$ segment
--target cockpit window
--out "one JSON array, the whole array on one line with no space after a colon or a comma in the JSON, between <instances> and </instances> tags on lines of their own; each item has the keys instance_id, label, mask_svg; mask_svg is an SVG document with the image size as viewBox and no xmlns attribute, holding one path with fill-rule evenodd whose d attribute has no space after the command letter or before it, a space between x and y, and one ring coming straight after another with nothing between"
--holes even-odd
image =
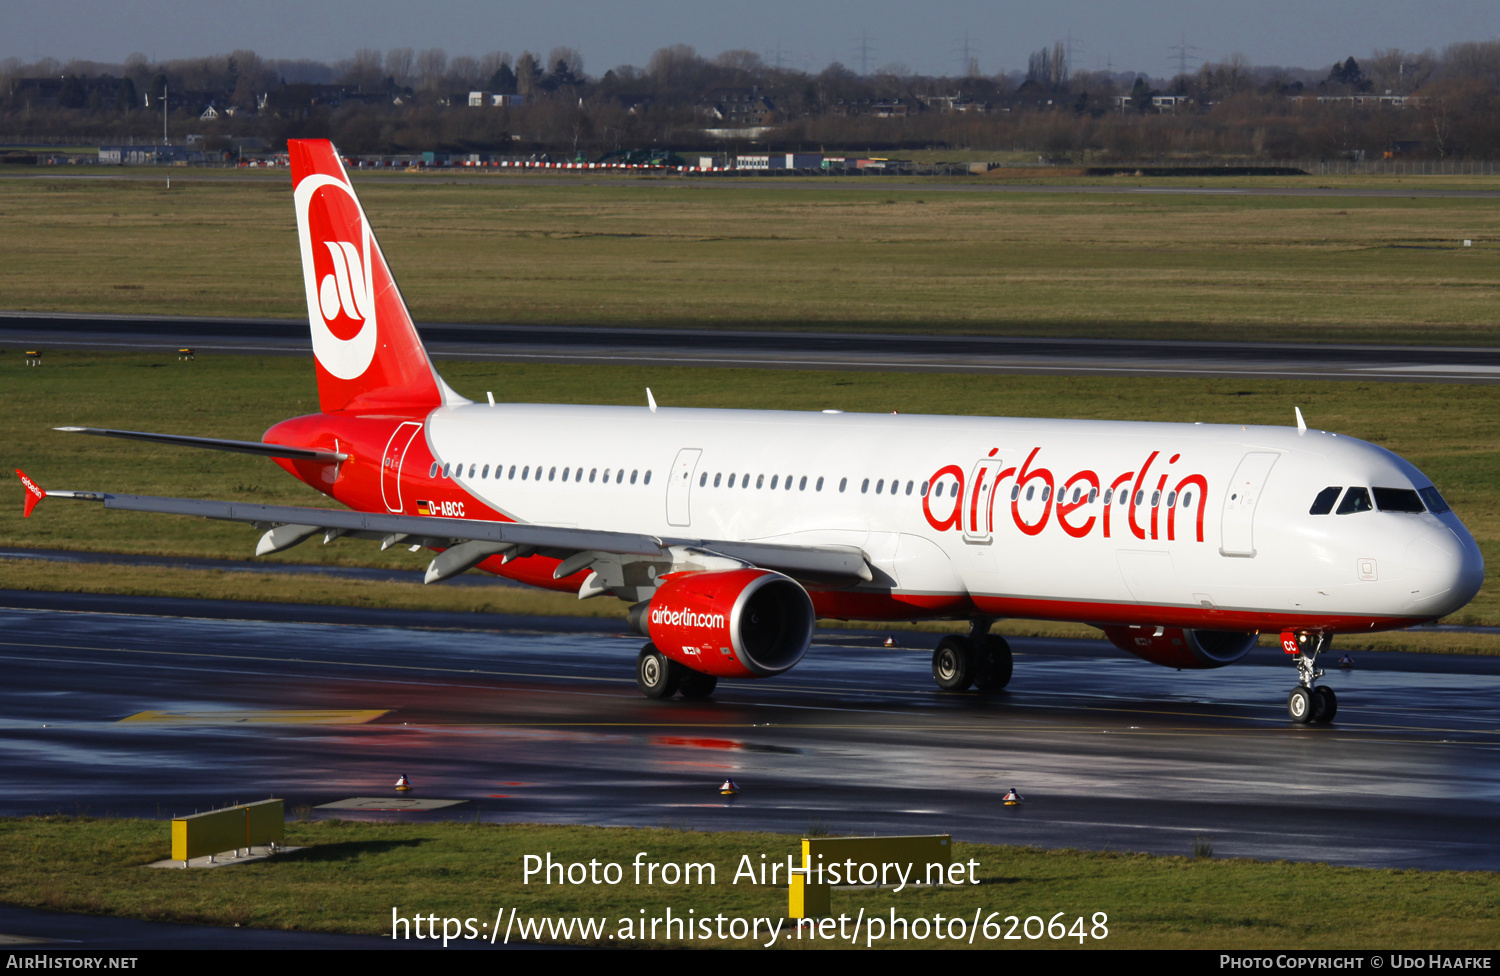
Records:
<instances>
[{"instance_id":1,"label":"cockpit window","mask_svg":"<svg viewBox=\"0 0 1500 976\"><path fill-rule=\"evenodd\" d=\"M1345 494L1337 509L1337 514L1342 515L1370 511L1373 507L1368 490L1363 487L1352 487Z\"/></svg>"},{"instance_id":2,"label":"cockpit window","mask_svg":"<svg viewBox=\"0 0 1500 976\"><path fill-rule=\"evenodd\" d=\"M1309 511L1310 515L1325 515L1330 513L1342 489L1341 485L1324 488L1316 497Z\"/></svg>"},{"instance_id":3,"label":"cockpit window","mask_svg":"<svg viewBox=\"0 0 1500 976\"><path fill-rule=\"evenodd\" d=\"M1376 487L1373 490L1376 505L1381 512L1423 513L1425 509L1417 491L1410 489L1403 489Z\"/></svg>"},{"instance_id":4,"label":"cockpit window","mask_svg":"<svg viewBox=\"0 0 1500 976\"><path fill-rule=\"evenodd\" d=\"M1418 488L1418 493L1427 506L1428 510L1435 514L1445 513L1452 510L1435 487Z\"/></svg>"}]
</instances>

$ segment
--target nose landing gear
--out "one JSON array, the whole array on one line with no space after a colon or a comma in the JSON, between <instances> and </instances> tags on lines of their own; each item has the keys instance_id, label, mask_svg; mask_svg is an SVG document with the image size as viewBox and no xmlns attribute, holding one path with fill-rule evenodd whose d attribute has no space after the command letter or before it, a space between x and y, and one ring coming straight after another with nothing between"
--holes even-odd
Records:
<instances>
[{"instance_id":1,"label":"nose landing gear","mask_svg":"<svg viewBox=\"0 0 1500 976\"><path fill-rule=\"evenodd\" d=\"M1294 655L1300 683L1288 696L1287 707L1290 720L1299 724L1326 724L1332 720L1337 710L1337 698L1331 687L1315 685L1316 680L1324 675L1324 671L1316 667L1317 657L1329 649L1331 640L1328 634L1311 634L1286 631L1281 636L1283 651L1289 655Z\"/></svg>"}]
</instances>

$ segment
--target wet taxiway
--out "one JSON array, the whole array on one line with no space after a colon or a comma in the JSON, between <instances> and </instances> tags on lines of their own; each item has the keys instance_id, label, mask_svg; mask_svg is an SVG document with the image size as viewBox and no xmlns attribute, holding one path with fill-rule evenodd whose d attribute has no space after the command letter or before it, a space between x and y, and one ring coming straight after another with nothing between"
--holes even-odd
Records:
<instances>
[{"instance_id":1,"label":"wet taxiway","mask_svg":"<svg viewBox=\"0 0 1500 976\"><path fill-rule=\"evenodd\" d=\"M319 610L272 619L204 619L184 601L136 602L137 613L98 613L98 597L49 594L50 609L0 608L0 764L6 771L0 814L57 812L162 817L276 794L294 811L353 797L389 796L397 775L410 776L418 796L466 801L422 817L863 833L949 832L970 841L1187 853L1202 839L1220 856L1303 859L1388 867L1500 869L1494 834L1500 813L1500 661L1419 655L1362 655L1352 671L1328 670L1341 710L1332 727L1294 727L1284 717L1293 671L1272 651L1254 652L1247 665L1183 674L1126 658L1099 642L1016 640L1016 677L1007 693L989 698L938 693L921 648L884 649L871 637L824 631L799 668L777 680L724 683L708 702L651 702L638 695L631 670L641 638L533 618L509 629L459 629L451 615L400 614L402 626L317 623ZM1027 798L1017 810L999 802L1011 786ZM726 777L742 788L732 800L716 790Z\"/></svg>"}]
</instances>

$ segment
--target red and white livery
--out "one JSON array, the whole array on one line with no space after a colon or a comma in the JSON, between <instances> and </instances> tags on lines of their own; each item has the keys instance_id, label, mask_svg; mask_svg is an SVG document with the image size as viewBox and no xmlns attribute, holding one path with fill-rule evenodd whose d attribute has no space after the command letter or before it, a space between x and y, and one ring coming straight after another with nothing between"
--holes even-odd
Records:
<instances>
[{"instance_id":1,"label":"red and white livery","mask_svg":"<svg viewBox=\"0 0 1500 976\"><path fill-rule=\"evenodd\" d=\"M1450 614L1473 598L1484 576L1480 550L1429 480L1403 459L1371 443L1305 427L1281 427L657 408L602 407L471 402L450 389L433 368L337 153L329 142L290 142L300 246L321 411L277 424L258 443L94 429L86 432L263 454L353 511L265 506L89 492L51 492L113 507L240 520L263 529L257 553L278 551L317 535L360 537L437 551L426 576L432 582L475 567L537 586L626 600L632 625L650 640L638 657L637 680L647 696L707 696L719 678L771 677L795 666L811 643L816 618L968 620L968 632L943 638L933 656L933 676L946 691L1003 689L1011 674L1011 651L988 627L998 617L1026 617L1094 624L1122 649L1171 668L1213 668L1241 659L1263 632L1280 634L1300 673L1287 705L1294 721L1327 721L1337 705L1315 665L1332 635L1404 627ZM28 481L28 513L41 491Z\"/></svg>"}]
</instances>

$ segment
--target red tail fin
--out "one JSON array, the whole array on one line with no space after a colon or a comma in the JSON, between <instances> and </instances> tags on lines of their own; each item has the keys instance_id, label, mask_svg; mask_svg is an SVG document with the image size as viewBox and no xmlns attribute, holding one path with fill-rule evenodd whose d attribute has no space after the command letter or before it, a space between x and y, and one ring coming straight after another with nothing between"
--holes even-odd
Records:
<instances>
[{"instance_id":1,"label":"red tail fin","mask_svg":"<svg viewBox=\"0 0 1500 976\"><path fill-rule=\"evenodd\" d=\"M335 149L328 140L290 140L289 145L301 256L322 411L368 408L433 408L452 395L433 368Z\"/></svg>"},{"instance_id":2,"label":"red tail fin","mask_svg":"<svg viewBox=\"0 0 1500 976\"><path fill-rule=\"evenodd\" d=\"M47 495L45 491L19 469L15 470L27 492L23 505L23 517L29 518L38 502Z\"/></svg>"}]
</instances>

